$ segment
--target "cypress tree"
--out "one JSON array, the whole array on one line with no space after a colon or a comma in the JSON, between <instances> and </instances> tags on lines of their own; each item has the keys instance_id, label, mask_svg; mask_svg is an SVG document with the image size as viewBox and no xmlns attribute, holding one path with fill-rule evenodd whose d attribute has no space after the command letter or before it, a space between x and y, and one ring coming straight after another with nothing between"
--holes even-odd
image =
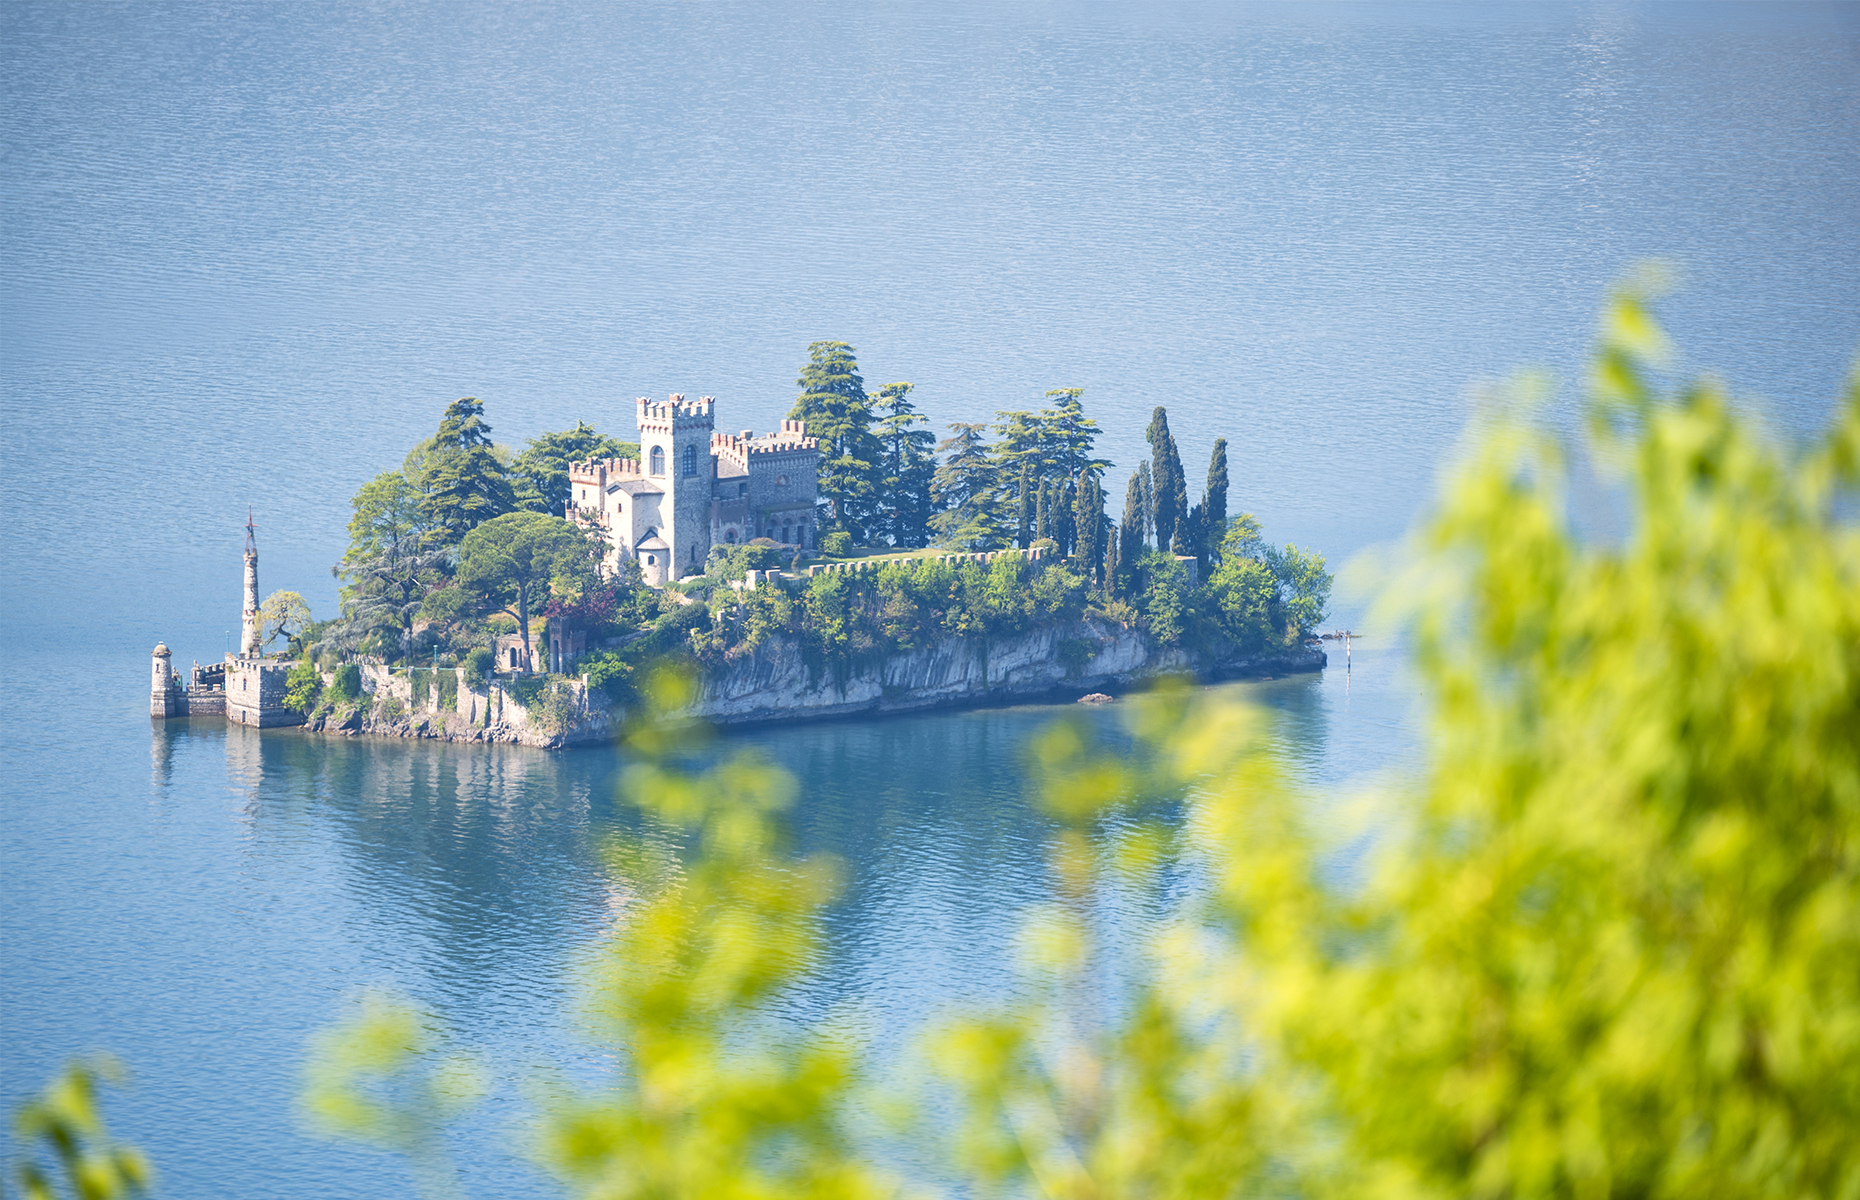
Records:
<instances>
[{"instance_id":1,"label":"cypress tree","mask_svg":"<svg viewBox=\"0 0 1860 1200\"><path fill-rule=\"evenodd\" d=\"M1036 520L1035 531L1036 539L1051 539L1050 504L1047 483L1042 478L1036 493Z\"/></svg>"},{"instance_id":2,"label":"cypress tree","mask_svg":"<svg viewBox=\"0 0 1860 1200\"><path fill-rule=\"evenodd\" d=\"M1035 501L1031 491L1031 464L1024 459L1020 465L1018 499L1017 546L1023 550L1029 547L1031 543Z\"/></svg>"},{"instance_id":3,"label":"cypress tree","mask_svg":"<svg viewBox=\"0 0 1860 1200\"><path fill-rule=\"evenodd\" d=\"M1117 576L1111 585L1119 596L1129 594L1134 566L1144 549L1144 534L1147 524L1147 464L1143 464L1137 473L1133 475L1128 488L1121 529Z\"/></svg>"},{"instance_id":4,"label":"cypress tree","mask_svg":"<svg viewBox=\"0 0 1860 1200\"><path fill-rule=\"evenodd\" d=\"M1176 474L1170 463L1172 439L1168 428L1166 410L1157 405L1144 435L1152 450L1150 487L1152 499L1151 514L1156 546L1159 550L1169 548L1176 526L1176 498L1174 492Z\"/></svg>"},{"instance_id":5,"label":"cypress tree","mask_svg":"<svg viewBox=\"0 0 1860 1200\"><path fill-rule=\"evenodd\" d=\"M1136 514L1139 524L1134 533L1136 550L1140 554L1147 545L1149 533L1155 526L1155 495L1149 462L1140 462L1135 484L1137 491L1137 505ZM1126 554L1127 563L1134 562L1134 556Z\"/></svg>"},{"instance_id":6,"label":"cypress tree","mask_svg":"<svg viewBox=\"0 0 1860 1200\"><path fill-rule=\"evenodd\" d=\"M1120 567L1119 546L1122 532L1107 521L1105 530L1102 579L1101 585L1108 596L1116 594L1116 586Z\"/></svg>"},{"instance_id":7,"label":"cypress tree","mask_svg":"<svg viewBox=\"0 0 1860 1200\"><path fill-rule=\"evenodd\" d=\"M1103 553L1102 538L1104 521L1102 491L1095 475L1087 474L1078 490L1073 519L1077 549L1076 557L1083 564L1088 582L1096 582Z\"/></svg>"},{"instance_id":8,"label":"cypress tree","mask_svg":"<svg viewBox=\"0 0 1860 1200\"><path fill-rule=\"evenodd\" d=\"M1072 554L1076 544L1076 530L1073 518L1074 489L1067 483L1056 483L1053 496L1055 539L1059 545L1061 554L1068 557Z\"/></svg>"},{"instance_id":9,"label":"cypress tree","mask_svg":"<svg viewBox=\"0 0 1860 1200\"><path fill-rule=\"evenodd\" d=\"M1224 535L1227 522L1228 475L1227 444L1225 438L1216 438L1211 456L1203 504L1202 537L1204 556L1214 561L1219 561L1220 543Z\"/></svg>"}]
</instances>

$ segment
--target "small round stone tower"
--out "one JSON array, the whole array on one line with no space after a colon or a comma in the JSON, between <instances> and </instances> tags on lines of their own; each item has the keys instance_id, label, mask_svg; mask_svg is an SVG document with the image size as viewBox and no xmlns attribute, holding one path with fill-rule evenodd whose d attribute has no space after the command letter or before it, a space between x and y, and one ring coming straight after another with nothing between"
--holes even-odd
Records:
<instances>
[{"instance_id":1,"label":"small round stone tower","mask_svg":"<svg viewBox=\"0 0 1860 1200\"><path fill-rule=\"evenodd\" d=\"M158 643L152 654L152 674L150 704L150 716L157 718L165 718L175 715L175 698L172 687L171 653L164 643Z\"/></svg>"},{"instance_id":2,"label":"small round stone tower","mask_svg":"<svg viewBox=\"0 0 1860 1200\"><path fill-rule=\"evenodd\" d=\"M240 657L255 658L260 656L259 626L258 559L255 541L255 527L249 508L244 556L244 604L242 618L242 637Z\"/></svg>"}]
</instances>

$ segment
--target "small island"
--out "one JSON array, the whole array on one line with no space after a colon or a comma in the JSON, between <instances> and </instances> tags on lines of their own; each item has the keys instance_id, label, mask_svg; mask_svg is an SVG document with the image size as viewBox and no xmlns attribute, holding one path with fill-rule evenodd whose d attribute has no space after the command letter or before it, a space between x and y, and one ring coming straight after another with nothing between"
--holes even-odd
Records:
<instances>
[{"instance_id":1,"label":"small island","mask_svg":"<svg viewBox=\"0 0 1860 1200\"><path fill-rule=\"evenodd\" d=\"M688 715L727 725L1053 698L1093 700L1170 675L1212 679L1320 670L1326 659L1315 638L1332 585L1322 556L1268 542L1250 513L1228 517L1227 442L1215 438L1202 497L1194 504L1166 410L1157 406L1145 434L1152 452L1130 478L1120 519L1110 518L1102 481L1112 463L1093 456L1099 425L1085 415L1080 389L1053 389L1039 411L1000 411L993 422L956 423L939 443L901 381L867 394L850 345L814 343L791 414L770 434L718 432L713 398L635 401L636 441L621 442L586 424L533 438L519 453L494 443L479 400L448 404L435 433L354 495L338 617L318 622L295 591L259 599L256 526L248 514L241 650L180 677L164 644L154 650L150 713L324 732L556 746L608 739L653 666L677 665L698 681Z\"/></svg>"}]
</instances>

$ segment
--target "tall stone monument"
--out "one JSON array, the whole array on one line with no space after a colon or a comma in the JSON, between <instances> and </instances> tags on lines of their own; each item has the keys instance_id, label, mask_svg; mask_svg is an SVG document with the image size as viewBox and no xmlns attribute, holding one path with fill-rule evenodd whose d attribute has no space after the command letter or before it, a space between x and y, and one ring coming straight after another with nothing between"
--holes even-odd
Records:
<instances>
[{"instance_id":1,"label":"tall stone monument","mask_svg":"<svg viewBox=\"0 0 1860 1200\"><path fill-rule=\"evenodd\" d=\"M240 657L255 658L261 654L259 626L258 558L255 541L255 527L249 508L244 556L244 601Z\"/></svg>"}]
</instances>

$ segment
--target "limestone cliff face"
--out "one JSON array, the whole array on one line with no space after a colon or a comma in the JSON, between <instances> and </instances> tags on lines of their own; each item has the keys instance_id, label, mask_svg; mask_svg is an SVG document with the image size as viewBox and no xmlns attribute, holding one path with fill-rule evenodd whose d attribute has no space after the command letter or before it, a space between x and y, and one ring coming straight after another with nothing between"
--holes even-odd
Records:
<instances>
[{"instance_id":1,"label":"limestone cliff face","mask_svg":"<svg viewBox=\"0 0 1860 1200\"><path fill-rule=\"evenodd\" d=\"M779 638L707 674L688 714L720 726L891 713L1047 698L1076 698L1088 692L1125 689L1173 673L1209 679L1320 670L1327 662L1322 649L1299 646L1254 656L1230 651L1197 658L1183 651L1153 647L1142 633L1099 620L1085 620L1008 638L981 639L945 638L925 647L850 666L810 665L798 644ZM607 741L621 715L598 692L584 695L577 684L561 683L562 699L551 709L528 710L496 683L474 690L460 677L455 707L442 708L437 698L416 700L405 677L370 667L363 681L371 703L341 723L311 722L311 730L555 747Z\"/></svg>"},{"instance_id":2,"label":"limestone cliff face","mask_svg":"<svg viewBox=\"0 0 1860 1200\"><path fill-rule=\"evenodd\" d=\"M945 638L931 645L846 669L810 668L798 646L778 639L706 677L691 713L719 725L885 713L1036 698L1130 686L1167 674L1186 673L1206 677L1317 670L1327 662L1322 649L1298 647L1260 656L1222 655L1199 662L1182 650L1152 648L1144 634L1101 621L1088 620L1008 638L988 639Z\"/></svg>"}]
</instances>

